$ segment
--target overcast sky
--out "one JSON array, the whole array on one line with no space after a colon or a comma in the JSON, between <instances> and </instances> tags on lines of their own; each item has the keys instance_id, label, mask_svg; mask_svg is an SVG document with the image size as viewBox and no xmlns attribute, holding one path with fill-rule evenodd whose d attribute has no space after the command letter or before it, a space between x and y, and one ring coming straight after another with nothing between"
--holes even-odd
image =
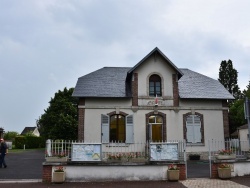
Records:
<instances>
[{"instance_id":1,"label":"overcast sky","mask_svg":"<svg viewBox=\"0 0 250 188\"><path fill-rule=\"evenodd\" d=\"M241 90L246 89L250 79L250 0L244 0L131 0L0 0L0 127L4 127L6 131L16 131L20 133L27 126L36 126L36 121L48 106L50 100L58 90L74 87L78 78L105 66L132 67L144 57L157 46L178 68L187 68L218 80L219 69L221 61L231 59L235 68L238 72L238 83Z\"/></svg>"}]
</instances>

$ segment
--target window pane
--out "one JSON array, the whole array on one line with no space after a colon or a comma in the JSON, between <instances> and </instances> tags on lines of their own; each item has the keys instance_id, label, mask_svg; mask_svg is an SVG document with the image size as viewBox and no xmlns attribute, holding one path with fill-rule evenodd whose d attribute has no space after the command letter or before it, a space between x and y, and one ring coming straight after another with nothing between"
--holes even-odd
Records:
<instances>
[{"instance_id":1,"label":"window pane","mask_svg":"<svg viewBox=\"0 0 250 188\"><path fill-rule=\"evenodd\" d=\"M160 116L156 116L156 123L162 123L163 121L162 122L162 117Z\"/></svg>"},{"instance_id":2,"label":"window pane","mask_svg":"<svg viewBox=\"0 0 250 188\"><path fill-rule=\"evenodd\" d=\"M149 119L149 123L155 123L155 116L150 116Z\"/></svg>"},{"instance_id":3,"label":"window pane","mask_svg":"<svg viewBox=\"0 0 250 188\"><path fill-rule=\"evenodd\" d=\"M155 125L152 125L152 141L155 142L162 141L162 125L157 125L159 124Z\"/></svg>"},{"instance_id":4,"label":"window pane","mask_svg":"<svg viewBox=\"0 0 250 188\"><path fill-rule=\"evenodd\" d=\"M114 115L109 119L111 119L110 122L110 141L113 142L125 142L125 136L126 138L125 134L126 132L125 125L125 117L120 115Z\"/></svg>"}]
</instances>

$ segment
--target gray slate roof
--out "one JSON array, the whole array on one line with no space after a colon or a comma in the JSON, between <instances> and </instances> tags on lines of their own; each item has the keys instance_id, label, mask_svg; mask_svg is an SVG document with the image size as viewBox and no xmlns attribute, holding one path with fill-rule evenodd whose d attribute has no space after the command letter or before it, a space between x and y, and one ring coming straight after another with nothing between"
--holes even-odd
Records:
<instances>
[{"instance_id":1,"label":"gray slate roof","mask_svg":"<svg viewBox=\"0 0 250 188\"><path fill-rule=\"evenodd\" d=\"M234 99L234 98L225 88L219 81L206 76L190 70L188 69L180 69L181 71L184 75L178 80L179 94L180 98L184 98L203 99Z\"/></svg>"},{"instance_id":2,"label":"gray slate roof","mask_svg":"<svg viewBox=\"0 0 250 188\"><path fill-rule=\"evenodd\" d=\"M72 95L72 96L77 97L128 97L126 94L126 86L125 82L127 74L127 72L132 68L130 67L105 67L103 68L86 75L79 78L78 79L76 86Z\"/></svg>"},{"instance_id":3,"label":"gray slate roof","mask_svg":"<svg viewBox=\"0 0 250 188\"><path fill-rule=\"evenodd\" d=\"M37 128L35 127L25 127L21 134L22 135L24 135L30 132L32 132Z\"/></svg>"}]
</instances>

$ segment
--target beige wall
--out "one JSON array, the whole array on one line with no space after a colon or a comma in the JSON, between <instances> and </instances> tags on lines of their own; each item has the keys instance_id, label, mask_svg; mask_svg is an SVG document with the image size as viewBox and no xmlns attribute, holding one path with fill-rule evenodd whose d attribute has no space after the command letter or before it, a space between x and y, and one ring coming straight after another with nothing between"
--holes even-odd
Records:
<instances>
[{"instance_id":1,"label":"beige wall","mask_svg":"<svg viewBox=\"0 0 250 188\"><path fill-rule=\"evenodd\" d=\"M203 114L204 120L204 133L205 145L187 146L187 152L203 151L207 151L208 147L207 140L215 139L216 140L222 140L224 139L222 115L222 111L206 110L198 110L197 113ZM107 114L116 110L115 108L111 109L85 109L85 130L84 134L85 142L101 142L101 114ZM177 112L173 110L160 110L158 111L166 114L166 122L167 140L183 140L183 114L189 113L191 110L181 110ZM133 114L134 116L134 142L146 142L146 123L145 114L154 111L152 110L139 110L134 112L130 109L125 109L119 108L119 110L126 113L130 115Z\"/></svg>"},{"instance_id":2,"label":"beige wall","mask_svg":"<svg viewBox=\"0 0 250 188\"><path fill-rule=\"evenodd\" d=\"M157 74L162 77L162 82L163 96L172 97L173 97L172 78L172 74L175 74L175 71L170 67L168 63L159 56L158 55L155 61L153 57L152 57L147 60L134 71L137 73L138 73L138 95L139 97L144 96L148 96L148 80L149 76L153 74Z\"/></svg>"}]
</instances>

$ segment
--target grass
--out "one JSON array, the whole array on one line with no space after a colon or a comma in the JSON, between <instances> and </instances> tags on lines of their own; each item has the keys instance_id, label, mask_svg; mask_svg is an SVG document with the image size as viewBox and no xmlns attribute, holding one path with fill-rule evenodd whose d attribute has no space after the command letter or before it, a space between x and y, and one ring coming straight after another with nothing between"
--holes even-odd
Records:
<instances>
[{"instance_id":1,"label":"grass","mask_svg":"<svg viewBox=\"0 0 250 188\"><path fill-rule=\"evenodd\" d=\"M24 149L26 150L22 149L9 149L8 152L11 153L19 153L29 151L41 150L45 150L45 148L37 148L33 149Z\"/></svg>"}]
</instances>

